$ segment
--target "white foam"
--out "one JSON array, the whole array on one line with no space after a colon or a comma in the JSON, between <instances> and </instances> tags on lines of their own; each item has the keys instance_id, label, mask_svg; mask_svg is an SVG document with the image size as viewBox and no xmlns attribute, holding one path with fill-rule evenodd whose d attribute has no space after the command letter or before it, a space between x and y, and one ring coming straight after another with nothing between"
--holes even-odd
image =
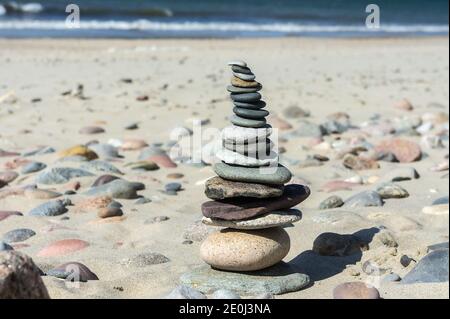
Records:
<instances>
[{"instance_id":1,"label":"white foam","mask_svg":"<svg viewBox=\"0 0 450 319\"><path fill-rule=\"evenodd\" d=\"M266 32L283 33L287 34L292 33L337 33L341 32L370 33L376 32L395 33L449 33L449 25L407 25L387 24L383 25L378 29L370 29L362 25L307 25L292 23L269 23L265 24L222 22L159 22L147 20L123 21L109 20L105 21L95 20L82 20L80 23L80 29L87 30L117 30L164 31L199 32L205 31L226 32ZM0 21L0 29L9 29L24 30L28 29L41 30L63 30L67 29L65 21L45 20L10 20L8 21Z\"/></svg>"}]
</instances>

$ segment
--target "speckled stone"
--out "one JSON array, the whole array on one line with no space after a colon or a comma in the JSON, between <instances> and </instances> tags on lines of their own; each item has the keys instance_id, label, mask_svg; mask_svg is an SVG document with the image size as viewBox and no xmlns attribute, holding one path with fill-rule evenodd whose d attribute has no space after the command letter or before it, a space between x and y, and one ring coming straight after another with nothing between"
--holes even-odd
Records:
<instances>
[{"instance_id":1,"label":"speckled stone","mask_svg":"<svg viewBox=\"0 0 450 319\"><path fill-rule=\"evenodd\" d=\"M215 219L203 217L202 222L206 225L212 226L225 227L235 229L250 230L271 228L274 227L280 227L288 225L297 222L301 219L302 215L300 211L293 209L282 211L273 211L267 214L259 216L255 218L246 220L233 221L229 221L220 219Z\"/></svg>"},{"instance_id":2,"label":"speckled stone","mask_svg":"<svg viewBox=\"0 0 450 319\"><path fill-rule=\"evenodd\" d=\"M339 285L335 287L333 291L333 295L334 299L380 299L380 295L378 291L375 287L370 286L363 282L348 282Z\"/></svg>"},{"instance_id":3,"label":"speckled stone","mask_svg":"<svg viewBox=\"0 0 450 319\"><path fill-rule=\"evenodd\" d=\"M255 119L248 119L235 115L233 115L230 120L232 124L243 127L252 128L260 128L264 127L268 124L267 123L265 119L253 120Z\"/></svg>"},{"instance_id":4,"label":"speckled stone","mask_svg":"<svg viewBox=\"0 0 450 319\"><path fill-rule=\"evenodd\" d=\"M263 269L271 266L281 261L287 254L290 248L290 238L284 229L278 227L268 229L247 231L241 230L226 229L212 234L205 240L201 246L200 251L201 258L208 264L217 269L233 271L253 271Z\"/></svg>"},{"instance_id":5,"label":"speckled stone","mask_svg":"<svg viewBox=\"0 0 450 319\"><path fill-rule=\"evenodd\" d=\"M217 270L207 266L196 269L182 275L180 280L183 284L194 287L204 293L212 293L219 289L225 289L233 291L241 295L252 296L263 294L272 294L277 295L301 290L308 285L310 281L308 276L301 273L301 270L292 265L281 262L272 267L249 273L239 273Z\"/></svg>"},{"instance_id":6,"label":"speckled stone","mask_svg":"<svg viewBox=\"0 0 450 319\"><path fill-rule=\"evenodd\" d=\"M205 195L209 198L216 200L220 200L228 198L241 197L266 198L278 197L282 195L284 189L284 185L268 185L253 183L234 182L223 179L217 176L208 180L205 185Z\"/></svg>"},{"instance_id":7,"label":"speckled stone","mask_svg":"<svg viewBox=\"0 0 450 319\"><path fill-rule=\"evenodd\" d=\"M237 77L233 76L231 80L231 84L236 87L248 88L261 86L261 84L256 81L245 81Z\"/></svg>"},{"instance_id":8,"label":"speckled stone","mask_svg":"<svg viewBox=\"0 0 450 319\"><path fill-rule=\"evenodd\" d=\"M282 165L280 163L275 170L270 167L264 168L266 167L255 168L234 166L223 163L218 163L214 165L214 170L216 174L225 179L233 181L246 182L269 184L282 185L286 183L291 179L292 175L290 171Z\"/></svg>"}]
</instances>

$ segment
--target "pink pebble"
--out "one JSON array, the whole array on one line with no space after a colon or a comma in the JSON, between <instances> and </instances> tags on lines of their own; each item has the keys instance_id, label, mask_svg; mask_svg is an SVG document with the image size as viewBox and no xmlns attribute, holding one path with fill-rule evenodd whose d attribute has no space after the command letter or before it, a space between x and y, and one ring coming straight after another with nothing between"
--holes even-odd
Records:
<instances>
[{"instance_id":1,"label":"pink pebble","mask_svg":"<svg viewBox=\"0 0 450 319\"><path fill-rule=\"evenodd\" d=\"M41 257L48 257L64 255L83 249L89 246L89 243L85 241L77 239L64 239L66 240L61 240L53 243L42 249L37 255Z\"/></svg>"},{"instance_id":2,"label":"pink pebble","mask_svg":"<svg viewBox=\"0 0 450 319\"><path fill-rule=\"evenodd\" d=\"M161 167L169 168L173 168L177 167L177 164L172 161L167 155L153 155L155 156L150 156L147 160L153 161Z\"/></svg>"}]
</instances>

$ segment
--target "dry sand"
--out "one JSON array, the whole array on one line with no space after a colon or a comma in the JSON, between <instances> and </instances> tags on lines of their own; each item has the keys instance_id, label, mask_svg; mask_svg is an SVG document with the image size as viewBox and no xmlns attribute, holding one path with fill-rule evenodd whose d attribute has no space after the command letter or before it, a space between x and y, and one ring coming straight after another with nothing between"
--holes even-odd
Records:
<instances>
[{"instance_id":1,"label":"dry sand","mask_svg":"<svg viewBox=\"0 0 450 319\"><path fill-rule=\"evenodd\" d=\"M328 113L343 112L349 113L354 124L365 122L376 112L384 118L419 115L429 112L448 112L449 87L449 38L343 40L288 38L280 39L203 40L0 40L0 149L19 152L32 149L39 145L47 145L59 150L95 139L105 143L111 139L134 137L144 139L148 143L167 142L173 127L192 126L192 118L209 119L208 127L224 128L232 110L226 90L230 77L226 62L236 58L248 61L264 88L262 92L269 111L282 117L285 107L296 105L311 111L310 122L322 123ZM69 261L83 262L101 279L81 284L79 288L68 288L63 281L49 277L43 278L52 298L160 298L177 286L180 274L203 264L199 256L199 241L190 245L182 244L184 231L201 217L200 206L206 199L201 181L214 175L211 167L199 168L179 164L176 168L143 173L127 172L126 180L144 182L148 188L140 193L154 199L151 204L136 206L133 200L121 200L126 219L115 223L93 224L95 213L75 213L73 207L68 214L71 220L63 221L58 218L10 217L0 222L0 234L16 228L31 228L38 234L26 241L29 246L19 249L31 256L42 269ZM361 263L351 259L318 259L308 253L315 238L323 232L351 233L383 224L392 230L399 244L396 255L388 258L394 272L402 276L413 267L403 268L397 261L403 253L420 257L427 245L448 241L448 215L436 216L422 214L421 209L437 198L448 195L448 178L441 178L447 172L431 172L429 168L443 161L448 149L422 149L428 156L412 164L381 163L380 170L353 172L342 168L341 161L333 158L322 167L299 168L295 164L289 167L296 176L311 183L312 196L299 206L304 215L302 221L286 229L293 240L287 260L301 260L307 272L315 281L312 287L276 298L332 298L332 288L342 282L371 280L362 271L358 277L345 270L345 263L353 263L352 269L361 269ZM332 223L319 223L313 218L321 213L317 208L320 202L331 194L320 191L320 187L338 174L344 178L354 176L381 176L396 166L413 166L421 175L421 179L399 183L410 192L410 198L388 200L383 207L348 209L353 215ZM448 283L402 286L395 284L381 286L380 291L384 298L448 298ZM91 243L88 248L69 255L51 258L37 257L36 253L48 243L65 238L80 238ZM144 252L158 252L168 257L171 262L147 267L123 266L120 261ZM0 210L17 210L25 214L43 200L29 200L22 196L10 196L0 199ZM327 152L304 148L308 139L293 139L285 144L287 158L303 159L308 155ZM168 196L159 192L169 180L166 175L175 172L185 174L181 181L185 189L176 196ZM91 136L78 134L79 129L87 124L105 127L106 133ZM79 83L83 84L86 100L61 96L62 92L72 89ZM405 97L415 105L412 113L399 110L392 106ZM139 151L128 151L123 162L113 163L123 169L123 164L137 159ZM34 176L20 176L10 187L32 183ZM373 255L392 254L388 250L380 248L363 254L363 261ZM168 216L169 220L160 223L144 224L145 220L161 215ZM57 158L55 153L35 158L51 165ZM138 130L128 131L123 128L132 122L140 122ZM345 199L357 191L333 192ZM0 157L0 172L9 160ZM148 95L149 101L135 101L140 95ZM52 225L62 225L66 228L48 231ZM373 185L361 185L357 190L373 189ZM81 179L84 188L94 180ZM120 82L124 78L134 79L132 84ZM298 120L287 119L295 127ZM37 97L43 100L37 103L30 102ZM417 143L421 137L411 137ZM330 264L330 272L323 271Z\"/></svg>"}]
</instances>

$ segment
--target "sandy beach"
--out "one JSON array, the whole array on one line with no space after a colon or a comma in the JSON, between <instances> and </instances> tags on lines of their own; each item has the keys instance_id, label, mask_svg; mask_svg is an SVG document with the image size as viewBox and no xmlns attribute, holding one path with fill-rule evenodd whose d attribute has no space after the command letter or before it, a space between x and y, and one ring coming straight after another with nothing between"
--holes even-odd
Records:
<instances>
[{"instance_id":1,"label":"sandy beach","mask_svg":"<svg viewBox=\"0 0 450 319\"><path fill-rule=\"evenodd\" d=\"M233 109L226 88L232 77L226 62L236 59L246 60L263 86L262 93L272 116L269 122L279 131L282 162L294 173L293 181L310 186L311 196L297 207L303 214L302 220L286 230L291 238L291 249L284 261L296 263L311 279L311 285L299 291L275 296L275 298L333 298L333 288L342 283L355 281L375 284L382 298L449 298L448 282L407 284L381 281L384 275L393 273L402 278L432 249L428 246L449 242L448 193L448 154L449 46L448 37L418 38L339 39L319 38L292 38L205 40L0 40L0 173L16 172L19 176L0 187L0 211L16 211L24 214L0 219L0 237L14 229L31 228L36 234L23 241L9 244L15 249L29 255L44 272L66 262L81 262L100 278L72 287L64 281L51 276L42 277L51 298L162 298L177 286L181 275L205 264L199 257L200 244L213 227L201 226L201 204L207 200L204 194L205 180L215 175L211 166L182 163L145 172L130 169L129 163L137 162L144 144L169 146L173 129L181 127L192 128L194 118L203 121L203 128L225 128ZM93 145L92 141L117 146L121 157L106 161L124 173L120 177L128 181L144 183L146 188L137 192L152 201L138 206L135 199L114 199L123 205L121 217L98 218L96 206L83 206L89 197L84 194L98 177L107 173L92 170L93 176L72 178L68 183L48 185L38 184L39 188L62 193L74 189L72 194L50 199L27 193L23 187L35 184L37 175L54 167L80 167L85 162L61 160L61 151L77 145ZM335 194L344 200L364 191L375 190L388 174L413 167L420 177L393 182L408 192L409 196L385 199L382 206L318 209L324 200ZM369 246L360 253L346 256L322 256L311 251L316 237L326 232L372 236ZM28 212L43 203L69 197L73 204L64 215L48 217L29 216ZM45 256L41 249L62 239L77 239L87 243L88 247L63 255ZM373 152L382 141L393 139L412 141L406 146L393 145L391 150L407 157L401 162L373 158ZM332 119L352 124L344 130L315 136L306 132L291 134L304 128L304 122L322 125ZM31 160L46 164L45 170L26 174L21 171ZM165 184L179 182L183 189L174 196L164 192ZM357 164L372 166L362 169L343 164L346 154L353 154ZM375 276L366 269L367 261L375 262L383 275ZM50 146L55 152L23 155ZM399 261L404 254L413 260L406 266ZM418 147L421 155L409 162L411 155ZM160 254L148 262L145 255ZM127 140L133 150L123 149ZM164 257L168 259L161 263L153 262Z\"/></svg>"}]
</instances>

